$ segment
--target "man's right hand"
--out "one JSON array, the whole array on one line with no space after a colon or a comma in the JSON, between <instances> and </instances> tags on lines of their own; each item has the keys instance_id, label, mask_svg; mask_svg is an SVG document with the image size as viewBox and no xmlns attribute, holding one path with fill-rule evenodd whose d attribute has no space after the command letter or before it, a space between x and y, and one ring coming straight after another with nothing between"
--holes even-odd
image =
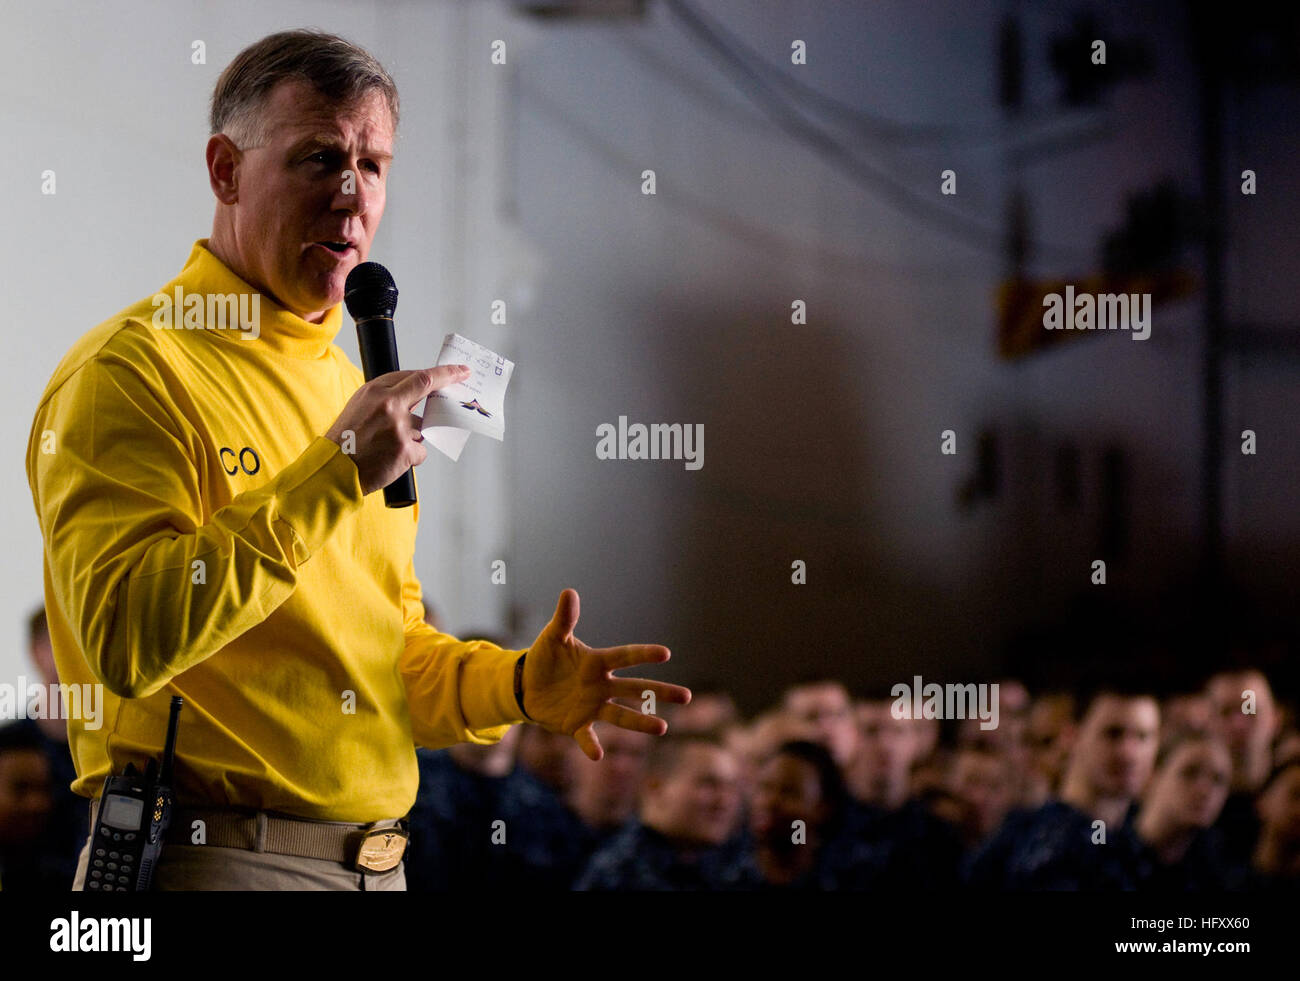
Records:
<instances>
[{"instance_id":1,"label":"man's right hand","mask_svg":"<svg viewBox=\"0 0 1300 981\"><path fill-rule=\"evenodd\" d=\"M382 375L366 383L356 391L325 436L340 445L357 466L363 493L368 494L391 483L408 470L424 461L428 451L421 445L420 418L410 410L431 392L465 380L470 376L469 367L462 365L447 365L426 369L396 371ZM353 435L349 442L345 435L349 430Z\"/></svg>"}]
</instances>

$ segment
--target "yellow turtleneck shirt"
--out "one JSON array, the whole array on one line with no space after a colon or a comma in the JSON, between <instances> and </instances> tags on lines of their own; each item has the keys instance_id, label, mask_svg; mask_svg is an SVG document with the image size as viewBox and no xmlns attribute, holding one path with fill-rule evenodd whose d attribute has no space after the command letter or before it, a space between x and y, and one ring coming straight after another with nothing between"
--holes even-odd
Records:
<instances>
[{"instance_id":1,"label":"yellow turtleneck shirt","mask_svg":"<svg viewBox=\"0 0 1300 981\"><path fill-rule=\"evenodd\" d=\"M53 651L62 684L104 684L100 728L88 728L89 713L69 719L69 741L78 774L73 790L98 797L105 776L160 754L172 694L185 697L179 727L175 789L181 805L251 807L325 820L363 823L404 815L414 802L418 780L415 744L435 748L462 741L491 743L522 718L512 690L515 653L484 642L461 642L426 625L413 560L419 508L387 509L380 491L363 496L356 466L325 434L365 378L333 341L343 321L339 305L314 325L283 308L239 279L198 240L178 278L84 335L61 361L40 400L27 447L27 472L44 541L44 591ZM208 294L238 297L257 321L204 330Z\"/></svg>"}]
</instances>

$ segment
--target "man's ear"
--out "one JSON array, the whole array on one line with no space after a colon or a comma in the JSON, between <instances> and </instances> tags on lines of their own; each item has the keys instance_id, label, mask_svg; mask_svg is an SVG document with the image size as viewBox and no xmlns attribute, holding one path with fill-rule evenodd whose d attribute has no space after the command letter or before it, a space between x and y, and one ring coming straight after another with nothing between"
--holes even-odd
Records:
<instances>
[{"instance_id":1,"label":"man's ear","mask_svg":"<svg viewBox=\"0 0 1300 981\"><path fill-rule=\"evenodd\" d=\"M211 189L221 204L232 205L238 201L238 171L242 158L242 154L229 137L223 134L216 134L210 137L206 147L206 159Z\"/></svg>"}]
</instances>

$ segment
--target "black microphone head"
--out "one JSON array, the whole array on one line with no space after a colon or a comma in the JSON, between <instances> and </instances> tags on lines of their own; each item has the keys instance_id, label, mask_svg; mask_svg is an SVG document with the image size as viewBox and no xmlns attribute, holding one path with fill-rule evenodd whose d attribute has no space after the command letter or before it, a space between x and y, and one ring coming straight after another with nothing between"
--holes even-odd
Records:
<instances>
[{"instance_id":1,"label":"black microphone head","mask_svg":"<svg viewBox=\"0 0 1300 981\"><path fill-rule=\"evenodd\" d=\"M368 261L355 266L346 277L344 300L346 307L353 318L358 321L375 317L392 318L397 304L398 292L393 278L387 269L379 263Z\"/></svg>"}]
</instances>

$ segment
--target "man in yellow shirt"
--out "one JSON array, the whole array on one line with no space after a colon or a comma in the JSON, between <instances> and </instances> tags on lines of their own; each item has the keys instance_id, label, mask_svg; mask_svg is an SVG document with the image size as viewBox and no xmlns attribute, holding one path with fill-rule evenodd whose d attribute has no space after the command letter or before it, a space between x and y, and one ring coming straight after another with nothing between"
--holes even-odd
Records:
<instances>
[{"instance_id":1,"label":"man in yellow shirt","mask_svg":"<svg viewBox=\"0 0 1300 981\"><path fill-rule=\"evenodd\" d=\"M419 509L387 509L378 490L427 457L413 409L428 393L463 377L457 366L394 372L368 382L335 344L346 274L366 257L383 212L398 111L397 89L378 61L344 40L313 31L271 35L239 54L216 83L206 160L216 206L212 236L197 242L177 279L84 335L59 364L40 402L28 444L28 475L44 539L45 595L55 659L64 684L104 684L101 726L68 720L79 794L96 797L106 776L159 755L171 695L184 696L175 779L178 808L155 877L156 888L405 888L400 865L385 876L357 870L359 833L396 825L414 801L418 776L414 747L497 741L510 725L527 720L572 736L591 759L602 756L594 721L661 735L663 721L612 702L613 698L686 702L690 692L668 683L614 677L613 669L669 658L657 644L592 650L572 636L579 612L576 592L563 591L553 618L526 653L460 641L427 625L412 561ZM74 888L86 881L89 843Z\"/></svg>"}]
</instances>

